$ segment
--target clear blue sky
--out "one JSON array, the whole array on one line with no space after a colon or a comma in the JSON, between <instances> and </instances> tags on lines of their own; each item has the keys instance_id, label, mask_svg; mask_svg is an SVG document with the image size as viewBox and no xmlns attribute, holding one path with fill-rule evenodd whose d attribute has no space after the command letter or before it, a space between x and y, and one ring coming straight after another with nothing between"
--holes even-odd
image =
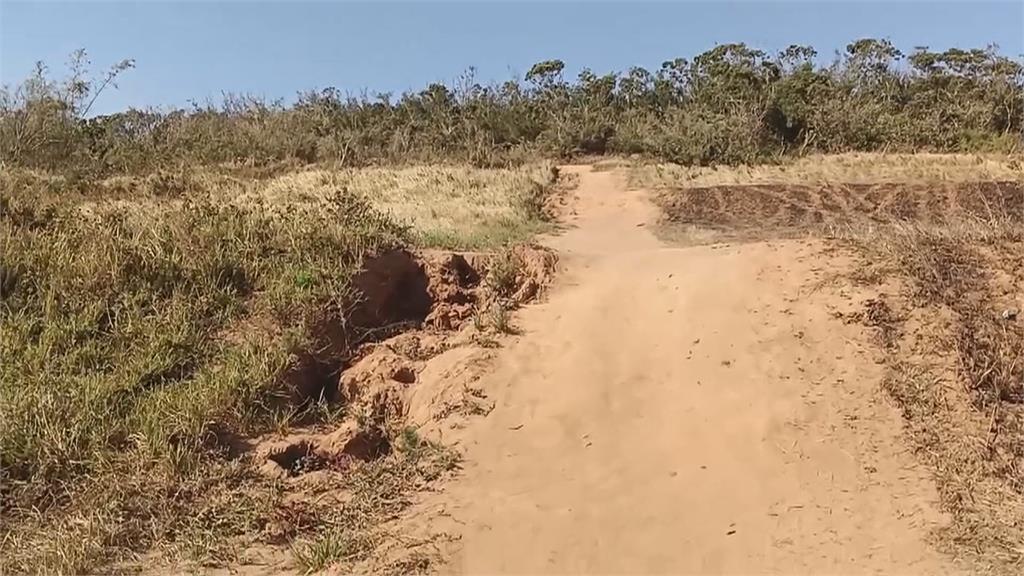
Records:
<instances>
[{"instance_id":1,"label":"clear blue sky","mask_svg":"<svg viewBox=\"0 0 1024 576\"><path fill-rule=\"evenodd\" d=\"M1024 0L901 2L837 1L797 2L475 2L220 2L198 1L158 2L69 2L0 0L0 82L11 85L23 79L37 59L47 62L54 71L60 71L70 51L86 47L97 69L123 58L136 58L137 68L124 74L118 91L106 94L93 111L103 113L134 106L181 106L192 100L218 99L224 91L290 99L300 90L333 86L356 93L361 90L397 92L421 87L432 81L452 81L470 66L476 67L478 79L502 81L525 72L537 60L562 58L571 73L585 66L601 73L637 65L656 67L667 58L692 56L719 43L742 41L765 50L778 50L792 43L811 44L827 57L853 39L870 36L888 38L905 51L921 44L938 50L953 46L978 48L996 42L1008 56L1024 54Z\"/></svg>"}]
</instances>

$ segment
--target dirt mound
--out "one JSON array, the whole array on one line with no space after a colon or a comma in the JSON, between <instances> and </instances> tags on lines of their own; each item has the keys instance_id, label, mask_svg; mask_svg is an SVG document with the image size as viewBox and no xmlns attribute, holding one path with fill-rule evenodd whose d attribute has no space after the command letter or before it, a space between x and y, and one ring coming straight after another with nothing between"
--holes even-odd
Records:
<instances>
[{"instance_id":1,"label":"dirt mound","mask_svg":"<svg viewBox=\"0 0 1024 576\"><path fill-rule=\"evenodd\" d=\"M657 199L669 223L691 225L732 232L783 233L815 231L874 222L911 221L923 224L943 224L955 221L1005 219L1024 223L1024 185L1016 181L985 182L841 184L813 186L773 184L716 186L674 189L661 192Z\"/></svg>"},{"instance_id":2,"label":"dirt mound","mask_svg":"<svg viewBox=\"0 0 1024 576\"><path fill-rule=\"evenodd\" d=\"M367 259L353 281L357 303L344 318L329 316L316 320L311 330L317 352L297 358L282 377L283 401L302 410L318 401L334 402L347 400L345 393L339 393L339 374L365 353L361 348L411 330L456 331L499 298L507 306L518 306L536 297L553 275L556 258L553 252L540 247L524 245L510 248L498 254L434 252L417 254L404 250L395 250ZM398 380L411 379L410 373L397 375ZM424 349L411 355L430 353Z\"/></svg>"},{"instance_id":3,"label":"dirt mound","mask_svg":"<svg viewBox=\"0 0 1024 576\"><path fill-rule=\"evenodd\" d=\"M296 478L315 471L342 472L353 459L367 461L389 454L391 441L408 423L411 402L417 424L442 420L457 412L468 413L458 407L466 404L466 378L459 364L475 375L483 370L478 360L489 355L470 345L481 328L466 321L498 299L512 307L535 299L553 275L556 259L552 251L534 246L515 246L499 254L465 254L434 252L418 255L400 249L368 260L353 284L360 293L359 303L345 324L324 323L316 330L323 343L320 355L300 358L286 377L293 403L300 408L317 401L342 407L346 416L341 425L329 430L310 428L284 435L272 435L255 441L252 451L257 467L266 475L279 478ZM469 354L451 354L432 367L432 359L459 347L469 350Z\"/></svg>"},{"instance_id":4,"label":"dirt mound","mask_svg":"<svg viewBox=\"0 0 1024 576\"><path fill-rule=\"evenodd\" d=\"M309 472L324 470L345 471L353 460L370 461L386 455L391 451L391 444L386 434L378 427L362 427L354 422L347 422L327 434L295 434L283 439L265 441L256 448L256 459L263 461L259 472L272 477L281 478L300 476Z\"/></svg>"},{"instance_id":5,"label":"dirt mound","mask_svg":"<svg viewBox=\"0 0 1024 576\"><path fill-rule=\"evenodd\" d=\"M498 254L472 253L428 252L417 256L403 250L392 252L368 261L354 283L361 294L360 305L354 312L352 321L356 326L382 328L395 325L421 323L425 326L443 330L457 329L481 304L505 293L516 303L521 304L532 300L551 279L557 259L553 251L533 245L516 245ZM500 275L501 294L495 294L495 282L483 282Z\"/></svg>"}]
</instances>

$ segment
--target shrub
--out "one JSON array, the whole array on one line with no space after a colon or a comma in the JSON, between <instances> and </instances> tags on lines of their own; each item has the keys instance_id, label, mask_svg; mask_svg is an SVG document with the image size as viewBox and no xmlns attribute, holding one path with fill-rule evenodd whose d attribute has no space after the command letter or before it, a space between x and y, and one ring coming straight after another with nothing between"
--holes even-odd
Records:
<instances>
[{"instance_id":1,"label":"shrub","mask_svg":"<svg viewBox=\"0 0 1024 576\"><path fill-rule=\"evenodd\" d=\"M303 94L294 105L229 95L220 106L208 105L167 112L133 110L87 119L90 102L132 65L123 61L98 80L87 79L85 52L76 53L68 80L51 80L44 67L15 90L5 90L0 98L0 162L88 174L141 171L169 165L239 163L250 166L331 161L347 166L447 161L494 167L518 163L531 158L613 153L642 153L682 163L704 164L750 162L793 153L904 150L963 151L1019 148L1024 122L1024 68L1019 60L1000 55L994 48L933 52L921 47L907 57L886 40L855 40L830 66L815 66L813 48L793 45L775 56L742 44L723 44L692 58L666 61L656 73L635 67L620 74L597 75L586 69L573 81L564 80L565 63L554 59L536 64L521 82L484 86L469 73L453 86L435 84L395 99L385 95L350 97L333 88Z\"/></svg>"}]
</instances>

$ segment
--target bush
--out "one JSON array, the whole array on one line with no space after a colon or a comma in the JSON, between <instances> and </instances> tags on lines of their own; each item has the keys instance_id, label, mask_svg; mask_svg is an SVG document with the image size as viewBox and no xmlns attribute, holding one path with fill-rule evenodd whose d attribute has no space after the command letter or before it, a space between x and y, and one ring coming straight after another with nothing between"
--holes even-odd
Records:
<instances>
[{"instance_id":1,"label":"bush","mask_svg":"<svg viewBox=\"0 0 1024 576\"><path fill-rule=\"evenodd\" d=\"M43 66L15 91L5 90L0 101L0 161L16 165L91 174L142 171L170 165L238 163L250 166L331 161L347 166L447 161L486 166L512 165L531 158L613 153L643 153L673 161L698 164L749 162L808 152L911 150L954 151L1018 149L1024 127L1024 68L1019 61L1000 55L994 48L935 52L920 48L907 57L886 41L864 39L851 43L844 54L827 67L814 65L814 49L795 45L774 56L741 44L723 44L693 58L667 61L654 73L641 68L599 76L585 69L574 82L563 80L564 63L554 60L539 63L520 81L483 87L469 74L452 87L436 84L394 100L387 96L350 98L333 89L306 93L292 106L232 95L222 103L166 113L134 110L86 119L90 103L122 72L131 67L130 60L118 64L99 80L87 79L85 52L76 53L68 80L52 81Z\"/></svg>"}]
</instances>

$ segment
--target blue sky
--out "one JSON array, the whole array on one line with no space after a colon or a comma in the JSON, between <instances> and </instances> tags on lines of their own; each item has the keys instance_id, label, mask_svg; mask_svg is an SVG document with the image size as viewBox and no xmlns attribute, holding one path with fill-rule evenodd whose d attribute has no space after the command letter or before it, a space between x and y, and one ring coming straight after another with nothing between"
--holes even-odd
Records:
<instances>
[{"instance_id":1,"label":"blue sky","mask_svg":"<svg viewBox=\"0 0 1024 576\"><path fill-rule=\"evenodd\" d=\"M793 43L812 44L826 57L856 37L887 37L905 51L922 44L935 49L999 44L1006 55L1024 54L1024 0L993 2L976 1L888 2L851 1L785 2L493 2L240 2L181 1L177 2L69 2L0 0L0 82L10 85L23 79L37 59L47 62L54 71L61 71L70 51L86 47L97 70L123 58L136 58L137 68L124 74L119 90L103 95L93 112L104 113L132 106L181 106L192 100L219 99L222 91L291 99L300 90L333 86L355 93L417 89L432 81L452 81L472 65L480 81L502 81L525 72L535 62L551 58L563 59L572 73L585 66L601 72L637 66L654 67L675 56L690 57L719 43L741 41L773 52Z\"/></svg>"}]
</instances>

